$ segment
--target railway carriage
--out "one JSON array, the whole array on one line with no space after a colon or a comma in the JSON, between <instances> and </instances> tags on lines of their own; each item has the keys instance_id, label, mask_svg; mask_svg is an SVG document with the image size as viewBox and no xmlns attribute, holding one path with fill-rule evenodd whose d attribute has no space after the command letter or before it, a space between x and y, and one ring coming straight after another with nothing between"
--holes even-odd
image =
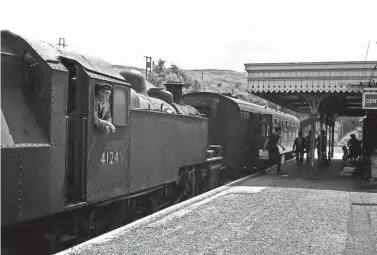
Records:
<instances>
[{"instance_id":1,"label":"railway carriage","mask_svg":"<svg viewBox=\"0 0 377 255\"><path fill-rule=\"evenodd\" d=\"M208 138L210 144L217 144L222 146L224 152L223 157L223 164L232 169L238 171L242 170L244 166L243 153L243 146L246 139L247 125L249 117L249 113L258 115L262 128L259 132L254 132L254 136L262 139L254 139L260 141L257 147L261 149L265 140L271 133L274 127L278 126L282 128L282 132L281 143L286 149L283 154L292 152L293 143L299 129L299 119L294 116L262 106L251 103L229 96L222 94L207 92L196 92L183 95L184 103L192 106L196 108L208 118ZM269 165L268 161L263 161L256 164L260 166Z\"/></svg>"}]
</instances>

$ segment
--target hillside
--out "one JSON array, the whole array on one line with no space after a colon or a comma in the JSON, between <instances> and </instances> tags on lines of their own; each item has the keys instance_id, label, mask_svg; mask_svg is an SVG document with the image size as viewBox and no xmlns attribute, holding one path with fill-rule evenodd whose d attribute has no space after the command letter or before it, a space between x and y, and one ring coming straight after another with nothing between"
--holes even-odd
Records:
<instances>
[{"instance_id":1,"label":"hillside","mask_svg":"<svg viewBox=\"0 0 377 255\"><path fill-rule=\"evenodd\" d=\"M205 69L201 70L186 70L182 69L181 72L187 76L189 81L198 81L200 85L198 89L201 90L205 90L222 93L230 93L237 94L246 92L247 84L247 72L238 72L230 70ZM139 71L145 74L145 69L134 67L128 66L114 65L114 67L119 70L134 69Z\"/></svg>"},{"instance_id":2,"label":"hillside","mask_svg":"<svg viewBox=\"0 0 377 255\"><path fill-rule=\"evenodd\" d=\"M276 109L294 115L299 118L304 115L280 107L268 101L247 92L247 72L238 72L230 70L206 69L197 69L191 70L177 69L177 71L172 71L167 68L164 69L164 74L153 80L151 82L157 86L161 86L165 81L179 80L187 84L184 92L203 91L209 91L219 93L229 93L243 100ZM135 67L118 65L113 65L113 67L119 70L134 69L139 71L145 74L145 69Z\"/></svg>"}]
</instances>

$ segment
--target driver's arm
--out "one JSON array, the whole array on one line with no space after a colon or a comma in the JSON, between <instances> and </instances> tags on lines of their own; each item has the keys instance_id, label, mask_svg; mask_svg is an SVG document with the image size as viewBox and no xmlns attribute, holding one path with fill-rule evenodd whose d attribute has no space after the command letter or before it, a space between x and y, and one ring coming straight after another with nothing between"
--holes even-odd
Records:
<instances>
[{"instance_id":1,"label":"driver's arm","mask_svg":"<svg viewBox=\"0 0 377 255\"><path fill-rule=\"evenodd\" d=\"M110 108L109 104L106 105L107 110L105 116L104 115L104 120L109 122L112 123L111 111Z\"/></svg>"},{"instance_id":2,"label":"driver's arm","mask_svg":"<svg viewBox=\"0 0 377 255\"><path fill-rule=\"evenodd\" d=\"M107 125L106 121L103 120L98 117L98 105L96 102L94 105L93 114L94 120L94 124L97 128L101 128L105 129Z\"/></svg>"}]
</instances>

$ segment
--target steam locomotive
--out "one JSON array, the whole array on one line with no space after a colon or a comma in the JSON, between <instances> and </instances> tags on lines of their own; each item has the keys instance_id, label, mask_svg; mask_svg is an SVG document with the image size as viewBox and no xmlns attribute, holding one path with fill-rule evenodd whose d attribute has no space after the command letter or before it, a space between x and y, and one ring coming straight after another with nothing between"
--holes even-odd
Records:
<instances>
[{"instance_id":1,"label":"steam locomotive","mask_svg":"<svg viewBox=\"0 0 377 255\"><path fill-rule=\"evenodd\" d=\"M147 82L141 73L132 70L119 72L103 61L60 49L44 42L27 40L8 31L1 31L1 141L2 251L20 251L21 247L39 254L48 253L61 249L60 245L87 239L122 225L129 221L217 186L210 177L221 170L223 155L228 166L236 171L243 166L231 163L238 160L237 149L242 139L246 112L262 113L271 120L265 127L273 125L273 120L289 121L290 125L299 122L294 117L218 94L208 93L182 96L182 84L166 84L167 91L157 88ZM111 100L113 125L117 128L114 134L107 135L94 127L93 119L95 85L108 82L114 86ZM234 132L212 135L220 121L226 121L228 128L234 128ZM203 97L214 101L216 111L212 112L198 103Z\"/></svg>"}]
</instances>

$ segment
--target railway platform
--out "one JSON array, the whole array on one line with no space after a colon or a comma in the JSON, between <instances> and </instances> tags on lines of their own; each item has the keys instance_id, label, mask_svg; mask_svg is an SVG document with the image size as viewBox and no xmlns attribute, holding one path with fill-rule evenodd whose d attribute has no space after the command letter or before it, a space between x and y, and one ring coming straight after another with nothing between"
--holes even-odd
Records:
<instances>
[{"instance_id":1,"label":"railway platform","mask_svg":"<svg viewBox=\"0 0 377 255\"><path fill-rule=\"evenodd\" d=\"M62 255L75 254L79 255L100 254L233 254L350 254L377 254L377 194L359 188L359 182L347 177L340 177L339 160L334 159L329 166L322 168L315 164L314 168L309 166L297 167L292 159L284 168L285 176L277 175L272 167L265 176L256 174L211 191L142 219L65 251L57 254Z\"/></svg>"}]
</instances>

